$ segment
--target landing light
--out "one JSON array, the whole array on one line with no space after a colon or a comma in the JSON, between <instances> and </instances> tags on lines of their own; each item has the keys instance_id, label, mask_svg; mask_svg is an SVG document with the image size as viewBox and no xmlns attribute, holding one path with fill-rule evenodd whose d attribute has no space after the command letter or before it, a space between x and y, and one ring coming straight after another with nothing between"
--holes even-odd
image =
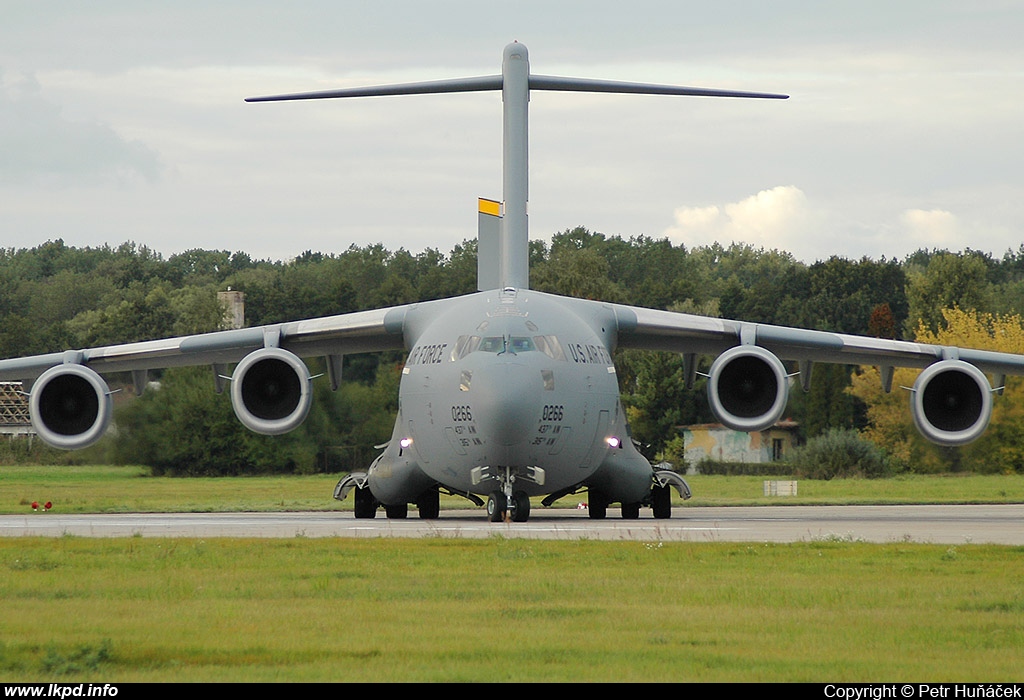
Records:
<instances>
[{"instance_id":1,"label":"landing light","mask_svg":"<svg viewBox=\"0 0 1024 700\"><path fill-rule=\"evenodd\" d=\"M412 443L412 439L407 437L400 440L400 446L402 449L406 449L410 447Z\"/></svg>"},{"instance_id":2,"label":"landing light","mask_svg":"<svg viewBox=\"0 0 1024 700\"><path fill-rule=\"evenodd\" d=\"M620 448L621 442L619 438L615 436L611 436L605 439L609 447L614 448Z\"/></svg>"}]
</instances>

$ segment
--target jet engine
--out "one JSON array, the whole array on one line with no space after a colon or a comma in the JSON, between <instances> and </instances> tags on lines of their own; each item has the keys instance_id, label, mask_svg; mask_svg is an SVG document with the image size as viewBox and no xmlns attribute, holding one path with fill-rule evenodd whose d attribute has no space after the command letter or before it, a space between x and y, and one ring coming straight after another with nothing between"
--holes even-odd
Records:
<instances>
[{"instance_id":1,"label":"jet engine","mask_svg":"<svg viewBox=\"0 0 1024 700\"><path fill-rule=\"evenodd\" d=\"M707 386L709 400L713 412L720 422L731 429L746 432L754 432L767 429L780 419L786 407L788 396L788 385L787 374L781 361L766 349L752 345L742 345L730 349L716 358L710 370Z\"/></svg>"},{"instance_id":2,"label":"jet engine","mask_svg":"<svg viewBox=\"0 0 1024 700\"><path fill-rule=\"evenodd\" d=\"M911 409L915 425L925 438L940 445L953 446L969 443L981 435L989 423L992 408L991 387L985 375L975 366L960 360L945 360L931 365L922 371L915 382L911 396Z\"/></svg>"},{"instance_id":3,"label":"jet engine","mask_svg":"<svg viewBox=\"0 0 1024 700\"><path fill-rule=\"evenodd\" d=\"M231 387L231 401L236 416L246 427L258 433L276 435L293 430L306 418L312 402L311 377L305 363L292 353L280 348L263 348L249 354L238 363L232 376Z\"/></svg>"},{"instance_id":4,"label":"jet engine","mask_svg":"<svg viewBox=\"0 0 1024 700\"><path fill-rule=\"evenodd\" d=\"M68 450L86 447L96 442L106 431L112 415L112 402L108 385L96 372L82 365L74 364L63 364L52 367L39 376L32 387L29 404L32 425L39 437L50 446Z\"/></svg>"}]
</instances>

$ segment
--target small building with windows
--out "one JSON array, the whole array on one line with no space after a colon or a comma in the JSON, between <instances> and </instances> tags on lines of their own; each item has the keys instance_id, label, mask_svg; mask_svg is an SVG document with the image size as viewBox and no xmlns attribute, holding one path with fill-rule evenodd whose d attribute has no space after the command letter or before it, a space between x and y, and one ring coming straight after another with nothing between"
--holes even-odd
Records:
<instances>
[{"instance_id":1,"label":"small building with windows","mask_svg":"<svg viewBox=\"0 0 1024 700\"><path fill-rule=\"evenodd\" d=\"M684 441L684 452L687 464L694 465L707 460L719 462L764 463L783 460L797 445L797 433L798 425L795 421L784 420L776 423L769 429L750 433L733 430L719 423L690 425L681 427Z\"/></svg>"}]
</instances>

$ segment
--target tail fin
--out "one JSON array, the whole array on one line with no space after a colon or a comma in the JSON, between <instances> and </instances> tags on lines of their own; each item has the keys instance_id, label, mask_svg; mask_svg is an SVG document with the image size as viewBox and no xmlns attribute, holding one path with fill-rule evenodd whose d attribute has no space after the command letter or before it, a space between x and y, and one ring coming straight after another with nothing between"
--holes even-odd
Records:
<instances>
[{"instance_id":1,"label":"tail fin","mask_svg":"<svg viewBox=\"0 0 1024 700\"><path fill-rule=\"evenodd\" d=\"M504 48L501 75L394 85L376 86L250 98L245 101L255 102L458 92L502 90L504 119L503 154L503 216L499 217L496 260L498 284L491 284L491 279L484 276L485 267L478 268L478 287L528 289L528 264L529 256L527 211L528 191L528 107L530 90L540 90L773 99L787 99L787 95L624 82L534 75L530 74L527 48L515 41ZM489 263L485 273L490 277L493 273Z\"/></svg>"}]
</instances>

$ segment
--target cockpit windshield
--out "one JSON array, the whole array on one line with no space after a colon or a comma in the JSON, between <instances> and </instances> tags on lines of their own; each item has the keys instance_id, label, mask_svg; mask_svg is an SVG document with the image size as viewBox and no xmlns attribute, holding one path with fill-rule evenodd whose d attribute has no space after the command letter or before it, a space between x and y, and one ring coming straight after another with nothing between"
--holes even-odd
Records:
<instances>
[{"instance_id":1,"label":"cockpit windshield","mask_svg":"<svg viewBox=\"0 0 1024 700\"><path fill-rule=\"evenodd\" d=\"M505 347L504 338L500 336L484 337L479 345L478 350L483 352L494 353L501 352Z\"/></svg>"},{"instance_id":2,"label":"cockpit windshield","mask_svg":"<svg viewBox=\"0 0 1024 700\"><path fill-rule=\"evenodd\" d=\"M505 352L516 354L527 352L540 351L555 360L564 361L565 357L562 347L556 336L551 335L541 336L492 336L484 337L473 335L465 335L459 337L453 347L450 356L450 361L457 361L474 352L482 352L498 354Z\"/></svg>"},{"instance_id":3,"label":"cockpit windshield","mask_svg":"<svg viewBox=\"0 0 1024 700\"><path fill-rule=\"evenodd\" d=\"M536 350L533 340L528 337L510 337L509 349L513 352L516 353L532 351Z\"/></svg>"}]
</instances>

